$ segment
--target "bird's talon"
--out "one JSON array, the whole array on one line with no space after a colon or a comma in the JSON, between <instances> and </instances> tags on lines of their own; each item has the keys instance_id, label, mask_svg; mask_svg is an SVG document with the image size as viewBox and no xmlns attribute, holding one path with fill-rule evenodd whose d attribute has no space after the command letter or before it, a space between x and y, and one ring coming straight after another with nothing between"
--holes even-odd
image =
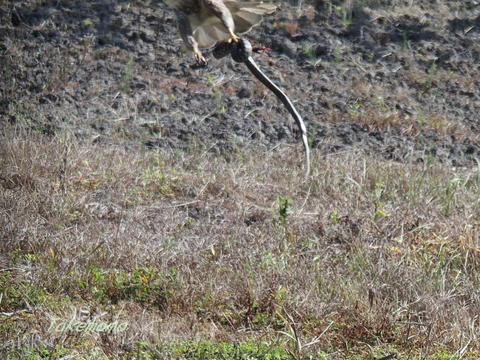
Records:
<instances>
[{"instance_id":1,"label":"bird's talon","mask_svg":"<svg viewBox=\"0 0 480 360\"><path fill-rule=\"evenodd\" d=\"M203 55L199 52L197 53L195 53L195 58L197 63L202 65L206 65L207 63L207 61Z\"/></svg>"},{"instance_id":2,"label":"bird's talon","mask_svg":"<svg viewBox=\"0 0 480 360\"><path fill-rule=\"evenodd\" d=\"M236 43L240 41L240 37L239 37L236 35L232 33L231 36L231 37L232 38L228 39L228 43Z\"/></svg>"}]
</instances>

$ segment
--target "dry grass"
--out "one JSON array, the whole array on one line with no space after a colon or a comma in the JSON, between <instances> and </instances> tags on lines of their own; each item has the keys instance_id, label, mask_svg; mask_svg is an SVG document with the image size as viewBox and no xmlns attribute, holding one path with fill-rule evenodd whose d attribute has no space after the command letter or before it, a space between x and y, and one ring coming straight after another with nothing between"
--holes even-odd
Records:
<instances>
[{"instance_id":1,"label":"dry grass","mask_svg":"<svg viewBox=\"0 0 480 360\"><path fill-rule=\"evenodd\" d=\"M399 351L426 354L439 352L466 354L479 349L477 315L480 309L479 282L480 174L478 168L457 169L435 163L417 165L388 162L353 152L326 157L314 156L312 179L304 183L297 150L284 146L272 151L253 149L223 156L195 149L189 152L147 152L79 143L68 135L49 137L5 129L1 142L0 223L4 266L0 274L1 312L9 314L1 326L9 338L22 339L33 332L41 342L74 348L79 342L109 356L130 351L138 341L161 342L208 339L216 341L269 340L290 348L289 338L277 331L297 331L302 343L318 338L306 351L328 352L332 358L348 358L354 354L372 355L371 348L392 346ZM109 336L48 332L51 317L80 318L80 309L91 319L128 321L128 332Z\"/></svg>"},{"instance_id":2,"label":"dry grass","mask_svg":"<svg viewBox=\"0 0 480 360\"><path fill-rule=\"evenodd\" d=\"M428 158L425 163L393 162L356 151L326 156L314 152L311 179L304 182L300 149L282 145L270 151L257 148L239 149L220 155L206 149L148 151L124 145L143 142L123 129L126 123L139 116L137 109L145 97L131 90L131 72L140 74L151 91L148 101L163 103L161 111L177 111L173 89L211 91L219 113L225 110L221 94L232 95L235 91L228 80L178 78L158 71L152 73L131 62L131 52L110 48L95 50L93 38L85 38L78 46L84 55L77 65L82 67L98 59L117 64L114 77L106 84L92 69L88 91L82 96L86 109L103 94L102 116L75 116L71 126L81 136L93 122L108 118L114 131L90 142L77 140L71 133L37 127L31 119L42 123L46 115L32 100L30 93L19 94L17 80L29 72L29 66L13 71L24 48L11 39L4 42L9 55L4 57L4 96L8 95L7 120L38 131L27 131L2 123L0 130L0 352L6 359L72 358L87 359L214 359L209 355L197 356L182 350L183 358L170 352L178 341L212 341L214 350L220 342L277 345L288 354L280 359L379 359L394 352L401 359L479 359L478 318L480 307L480 167L455 168ZM476 135L458 121L458 114L424 106L441 99L440 93L448 87L467 93L476 90L476 72L465 64L455 72L436 67L427 54L415 53L407 42L397 61L410 64L420 54L426 68L399 69L391 74L405 79L405 87L386 80L366 83L365 74L375 75L379 65L350 55L347 41L332 44L333 60L307 82L291 90L293 97L315 105L322 98L322 122L357 122L373 130L395 130L415 138L430 130L441 136L472 140ZM393 23L408 14L423 22L433 13L445 25L453 14L470 14L469 1L438 1L426 8L409 0L300 1L302 14L312 23L317 20L313 4L327 8L347 26L356 10L369 5L371 18L384 18ZM76 70L65 60L79 52L64 51L41 80L38 92L74 91L81 85L68 77ZM50 323L53 319L128 323L128 330L117 334L50 331ZM295 9L284 29L293 36L302 30L294 21L301 12ZM148 129L160 137L165 130L155 121L148 121ZM257 81L252 92L255 96L270 97ZM44 346L47 354L33 353ZM336 68L346 69L341 79Z\"/></svg>"}]
</instances>

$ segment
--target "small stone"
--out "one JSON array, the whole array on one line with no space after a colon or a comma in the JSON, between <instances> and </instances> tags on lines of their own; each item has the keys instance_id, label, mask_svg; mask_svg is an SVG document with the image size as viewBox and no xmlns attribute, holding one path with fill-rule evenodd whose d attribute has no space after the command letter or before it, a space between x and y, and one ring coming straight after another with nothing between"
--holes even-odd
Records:
<instances>
[{"instance_id":1,"label":"small stone","mask_svg":"<svg viewBox=\"0 0 480 360\"><path fill-rule=\"evenodd\" d=\"M247 88L243 87L237 92L237 97L240 98L250 98L252 94L251 95L251 91Z\"/></svg>"}]
</instances>

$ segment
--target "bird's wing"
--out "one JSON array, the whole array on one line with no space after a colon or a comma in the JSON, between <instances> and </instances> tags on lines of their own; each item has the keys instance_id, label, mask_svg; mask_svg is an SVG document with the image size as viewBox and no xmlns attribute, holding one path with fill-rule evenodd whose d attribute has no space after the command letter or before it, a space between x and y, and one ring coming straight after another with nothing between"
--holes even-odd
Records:
<instances>
[{"instance_id":1,"label":"bird's wing","mask_svg":"<svg viewBox=\"0 0 480 360\"><path fill-rule=\"evenodd\" d=\"M219 21L218 22L211 24L201 26L194 30L194 36L200 48L207 48L213 46L216 42L225 40L229 38L228 32L224 25Z\"/></svg>"},{"instance_id":2,"label":"bird's wing","mask_svg":"<svg viewBox=\"0 0 480 360\"><path fill-rule=\"evenodd\" d=\"M277 8L277 6L269 3L257 2L239 2L232 0L224 0L225 4L232 14L234 19L235 27L235 31L239 33L243 33L248 31L253 26L259 24L263 16L269 14L273 13Z\"/></svg>"},{"instance_id":3,"label":"bird's wing","mask_svg":"<svg viewBox=\"0 0 480 360\"><path fill-rule=\"evenodd\" d=\"M239 33L243 33L251 29L251 27L260 23L263 15L270 14L274 12L278 7L274 5L260 2L240 2L233 0L223 0L233 17L235 26L235 32ZM200 14L194 13L188 16L194 36L200 48L207 48L213 46L216 42L225 40L229 38L228 30L224 25L219 17L212 15L206 18L200 16Z\"/></svg>"}]
</instances>

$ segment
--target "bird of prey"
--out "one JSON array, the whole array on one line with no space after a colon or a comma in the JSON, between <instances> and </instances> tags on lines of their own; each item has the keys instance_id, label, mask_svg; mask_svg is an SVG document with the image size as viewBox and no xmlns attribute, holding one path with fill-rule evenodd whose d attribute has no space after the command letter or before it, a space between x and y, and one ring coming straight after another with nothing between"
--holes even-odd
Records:
<instances>
[{"instance_id":1,"label":"bird of prey","mask_svg":"<svg viewBox=\"0 0 480 360\"><path fill-rule=\"evenodd\" d=\"M213 46L216 42L223 41L235 42L240 39L235 33L243 33L249 30L253 26L258 24L261 20L263 15L272 13L278 8L274 5L261 2L241 2L233 0L164 0L164 2L176 12L179 31L184 43L189 50L194 52L195 57L198 62L206 63L206 61L199 48L207 48Z\"/></svg>"}]
</instances>

